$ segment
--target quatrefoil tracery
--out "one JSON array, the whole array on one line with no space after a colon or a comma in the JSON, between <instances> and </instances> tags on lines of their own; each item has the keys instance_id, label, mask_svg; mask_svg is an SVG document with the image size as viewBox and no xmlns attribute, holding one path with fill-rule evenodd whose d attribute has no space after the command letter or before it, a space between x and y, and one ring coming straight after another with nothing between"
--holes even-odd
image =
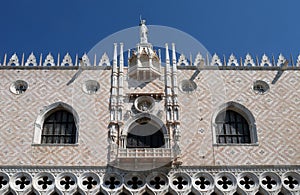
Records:
<instances>
[{"instance_id":1,"label":"quatrefoil tracery","mask_svg":"<svg viewBox=\"0 0 300 195\"><path fill-rule=\"evenodd\" d=\"M8 184L8 180L3 176L0 176L0 189L1 189Z\"/></svg>"},{"instance_id":2,"label":"quatrefoil tracery","mask_svg":"<svg viewBox=\"0 0 300 195\"><path fill-rule=\"evenodd\" d=\"M48 178L50 177L47 176L42 177L39 181L38 179L38 185L40 185L42 189L48 189L46 188L50 185L52 185L53 181Z\"/></svg>"},{"instance_id":3,"label":"quatrefoil tracery","mask_svg":"<svg viewBox=\"0 0 300 195\"><path fill-rule=\"evenodd\" d=\"M155 189L159 189L163 186L166 185L166 182L158 176L154 177L156 178L152 178L154 179L150 181L150 185L154 187Z\"/></svg>"},{"instance_id":4,"label":"quatrefoil tracery","mask_svg":"<svg viewBox=\"0 0 300 195\"><path fill-rule=\"evenodd\" d=\"M196 190L202 193L211 193L217 187L218 192L232 192L239 190L248 193L257 191L259 187L262 187L265 192L273 192L277 193L278 191L291 192L295 192L299 190L299 174L296 172L288 172L280 176L272 172L265 172L258 178L256 173L246 172L241 173L236 176L228 172L223 172L219 173L214 176L206 172L201 172L191 175L182 172L172 174L168 176L163 173L157 172L150 173L146 179L144 174L137 174L129 173L123 177L122 174L110 174L104 175L102 183L100 182L101 178L98 174L89 172L81 174L80 177L71 173L62 173L55 177L50 173L39 173L31 177L31 175L23 172L23 173L14 174L11 179L10 176L5 177L4 173L0 174L0 193L7 194L10 185L13 192L26 192L24 193L35 192L52 193L55 191L73 193L80 192L80 193L89 191L93 193L104 192L115 192L119 193L122 190L118 187L126 187L123 189L132 190L141 193L154 193L166 192L170 184L171 190L182 192L192 192L189 190ZM240 188L235 188L237 184ZM194 188L190 188L192 184ZM284 188L281 189L282 184Z\"/></svg>"},{"instance_id":5,"label":"quatrefoil tracery","mask_svg":"<svg viewBox=\"0 0 300 195\"><path fill-rule=\"evenodd\" d=\"M63 187L64 185L65 190L71 189L69 188L74 185L75 185L75 181L74 180L73 181L71 177L67 176L62 180L61 179L60 183Z\"/></svg>"},{"instance_id":6,"label":"quatrefoil tracery","mask_svg":"<svg viewBox=\"0 0 300 195\"><path fill-rule=\"evenodd\" d=\"M141 186L143 185L143 182L139 177L135 176L134 176L130 179L132 180L127 181L127 185L133 189L137 189Z\"/></svg>"}]
</instances>

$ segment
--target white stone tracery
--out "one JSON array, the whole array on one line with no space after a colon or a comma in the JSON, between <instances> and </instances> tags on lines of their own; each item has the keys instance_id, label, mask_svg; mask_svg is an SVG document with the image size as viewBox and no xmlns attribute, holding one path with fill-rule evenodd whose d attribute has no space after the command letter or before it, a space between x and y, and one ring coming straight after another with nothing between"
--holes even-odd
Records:
<instances>
[{"instance_id":1,"label":"white stone tracery","mask_svg":"<svg viewBox=\"0 0 300 195\"><path fill-rule=\"evenodd\" d=\"M265 194L276 194L280 192L287 194L300 194L300 181L299 168L291 168L288 170L283 167L266 167L253 169L228 167L226 168L215 167L214 169L198 168L187 169L189 168L177 169L175 168L168 171L164 169L160 169L152 172L129 172L118 170L114 170L108 171L106 167L102 167L94 169L80 168L81 169L71 168L59 168L51 169L36 167L29 169L25 168L21 171L17 168L7 169L3 167L0 171L1 181L0 193L3 194L10 192L18 194L27 194L32 191L44 195L56 192L60 194L71 194L78 192L85 194L96 194L100 192L107 194L118 194L125 191L131 194L141 194L146 191L151 194L164 194L168 192L172 192L176 194L187 194L191 192L197 193L208 194L214 192L228 195L237 192L241 194L255 194L258 192Z\"/></svg>"}]
</instances>

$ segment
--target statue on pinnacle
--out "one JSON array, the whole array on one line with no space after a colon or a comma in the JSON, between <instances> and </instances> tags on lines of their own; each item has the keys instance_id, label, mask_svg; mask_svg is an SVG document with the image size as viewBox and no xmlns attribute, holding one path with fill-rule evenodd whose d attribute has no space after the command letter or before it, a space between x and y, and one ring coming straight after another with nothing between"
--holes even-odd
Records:
<instances>
[{"instance_id":1,"label":"statue on pinnacle","mask_svg":"<svg viewBox=\"0 0 300 195\"><path fill-rule=\"evenodd\" d=\"M145 26L146 20L142 20L141 18L140 23L140 43L148 43L148 29L146 25Z\"/></svg>"}]
</instances>

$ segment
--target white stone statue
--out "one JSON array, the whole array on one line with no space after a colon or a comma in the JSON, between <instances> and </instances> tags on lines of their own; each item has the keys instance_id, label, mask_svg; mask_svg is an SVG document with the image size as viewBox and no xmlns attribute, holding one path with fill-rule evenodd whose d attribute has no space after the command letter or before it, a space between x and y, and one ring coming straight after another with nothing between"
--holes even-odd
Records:
<instances>
[{"instance_id":1,"label":"white stone statue","mask_svg":"<svg viewBox=\"0 0 300 195\"><path fill-rule=\"evenodd\" d=\"M140 25L140 43L148 43L148 29L146 25L145 26L146 20L141 20Z\"/></svg>"},{"instance_id":2,"label":"white stone statue","mask_svg":"<svg viewBox=\"0 0 300 195\"><path fill-rule=\"evenodd\" d=\"M117 131L116 133L115 125L112 125L110 129L110 136L113 143L116 143Z\"/></svg>"}]
</instances>

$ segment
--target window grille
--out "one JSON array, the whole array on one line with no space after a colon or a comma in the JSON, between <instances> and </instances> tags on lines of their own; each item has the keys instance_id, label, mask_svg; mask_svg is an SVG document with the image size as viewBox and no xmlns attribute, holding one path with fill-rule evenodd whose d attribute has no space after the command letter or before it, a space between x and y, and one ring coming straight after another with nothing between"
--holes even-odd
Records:
<instances>
[{"instance_id":1,"label":"window grille","mask_svg":"<svg viewBox=\"0 0 300 195\"><path fill-rule=\"evenodd\" d=\"M76 141L76 126L73 115L67 111L63 110L60 110L53 113L45 119L43 127L42 136L42 143L53 144L74 144Z\"/></svg>"},{"instance_id":2,"label":"window grille","mask_svg":"<svg viewBox=\"0 0 300 195\"><path fill-rule=\"evenodd\" d=\"M236 112L231 110L227 110L222 112L217 116L216 121L217 126L216 133L217 143L225 144L230 143L228 144L235 143L240 144L247 143L251 143L251 139L250 134L249 125L245 118L243 116Z\"/></svg>"}]
</instances>

